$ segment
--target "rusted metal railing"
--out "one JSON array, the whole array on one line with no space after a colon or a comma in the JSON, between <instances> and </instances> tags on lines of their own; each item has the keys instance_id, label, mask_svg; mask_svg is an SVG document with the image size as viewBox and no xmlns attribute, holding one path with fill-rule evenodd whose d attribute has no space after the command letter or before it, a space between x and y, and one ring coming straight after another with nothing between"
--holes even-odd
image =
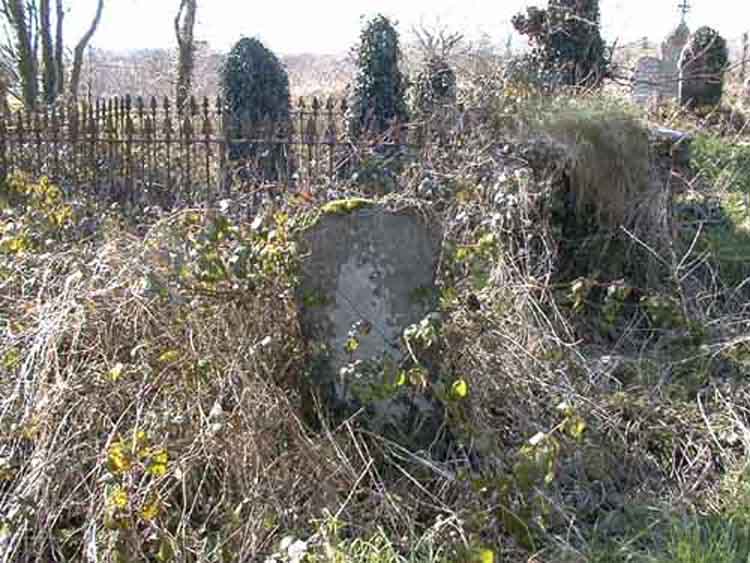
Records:
<instances>
[{"instance_id":1,"label":"rusted metal railing","mask_svg":"<svg viewBox=\"0 0 750 563\"><path fill-rule=\"evenodd\" d=\"M222 99L211 100L191 98L181 112L168 100L124 97L50 108L35 112L23 111L0 115L0 176L18 170L35 177L46 176L72 193L84 192L93 196L116 200L143 199L167 206L215 199L235 189L267 183L317 185L334 178L341 163L348 161L356 148L346 139L344 121L346 103L333 100L299 100L293 107L287 122L264 122L251 126L233 127ZM400 126L390 142L399 145L409 143ZM238 160L236 152L246 155ZM252 150L237 151L238 147Z\"/></svg>"}]
</instances>

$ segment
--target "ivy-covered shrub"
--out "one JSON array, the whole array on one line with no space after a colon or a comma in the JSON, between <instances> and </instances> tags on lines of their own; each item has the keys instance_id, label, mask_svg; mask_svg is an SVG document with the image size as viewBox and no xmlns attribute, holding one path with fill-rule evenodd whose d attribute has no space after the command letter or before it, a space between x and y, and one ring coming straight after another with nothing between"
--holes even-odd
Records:
<instances>
[{"instance_id":1,"label":"ivy-covered shrub","mask_svg":"<svg viewBox=\"0 0 750 563\"><path fill-rule=\"evenodd\" d=\"M418 74L414 86L414 109L419 116L430 116L436 109L448 106L454 103L456 99L456 76L454 71L445 59L435 55L426 60L423 67Z\"/></svg>"},{"instance_id":2,"label":"ivy-covered shrub","mask_svg":"<svg viewBox=\"0 0 750 563\"><path fill-rule=\"evenodd\" d=\"M457 83L456 74L449 61L451 55L464 38L460 33L450 33L444 27L433 31L423 27L414 31L420 47L422 63L411 90L412 106L413 112L420 118L431 116L436 110L448 108L456 103L457 91Z\"/></svg>"},{"instance_id":3,"label":"ivy-covered shrub","mask_svg":"<svg viewBox=\"0 0 750 563\"><path fill-rule=\"evenodd\" d=\"M256 140L268 137L272 132L271 128L286 127L290 120L290 99L288 74L278 58L258 40L253 38L242 38L231 50L221 71L221 92L226 104L227 118L226 122L230 161L257 161L258 170L265 179L276 179L280 169L286 165L286 156L280 145L272 145L270 149L245 140Z\"/></svg>"},{"instance_id":4,"label":"ivy-covered shrub","mask_svg":"<svg viewBox=\"0 0 750 563\"><path fill-rule=\"evenodd\" d=\"M718 32L707 26L698 29L692 37L683 51L679 61L680 71L679 100L681 105L689 105L694 107L709 106L714 106L720 103L723 92L724 75L728 64L728 52L726 42Z\"/></svg>"},{"instance_id":5,"label":"ivy-covered shrub","mask_svg":"<svg viewBox=\"0 0 750 563\"><path fill-rule=\"evenodd\" d=\"M549 0L547 9L532 7L527 8L526 14L520 13L513 17L512 24L519 33L528 37L533 49L528 57L542 73L554 73L555 82L569 86L591 87L598 86L609 73L609 63L608 52L599 30L600 14L598 0Z\"/></svg>"},{"instance_id":6,"label":"ivy-covered shrub","mask_svg":"<svg viewBox=\"0 0 750 563\"><path fill-rule=\"evenodd\" d=\"M366 131L377 133L382 133L392 126L393 122L405 122L408 117L406 98L407 80L398 66L402 57L397 30L387 17L378 15L366 23L361 33L360 42L356 49L356 72L353 82L349 87L350 95L347 122L349 134L356 139Z\"/></svg>"}]
</instances>

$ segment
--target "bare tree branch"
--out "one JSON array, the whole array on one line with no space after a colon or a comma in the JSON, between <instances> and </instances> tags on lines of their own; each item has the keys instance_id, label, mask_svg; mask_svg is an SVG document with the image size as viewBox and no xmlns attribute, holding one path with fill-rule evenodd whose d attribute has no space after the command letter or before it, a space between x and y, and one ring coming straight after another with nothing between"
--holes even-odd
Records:
<instances>
[{"instance_id":1,"label":"bare tree branch","mask_svg":"<svg viewBox=\"0 0 750 563\"><path fill-rule=\"evenodd\" d=\"M70 77L69 90L72 97L77 98L83 61L85 50L94 34L100 22L104 5L104 0L99 0L96 13L91 25L76 46L74 50L74 55L73 66Z\"/></svg>"},{"instance_id":2,"label":"bare tree branch","mask_svg":"<svg viewBox=\"0 0 750 563\"><path fill-rule=\"evenodd\" d=\"M57 76L56 64L54 56L54 48L52 36L51 21L51 11L50 0L40 0L39 6L40 16L40 25L39 32L41 36L42 50L43 78L42 77L44 102L47 104L52 104L57 94L57 86L56 82Z\"/></svg>"},{"instance_id":3,"label":"bare tree branch","mask_svg":"<svg viewBox=\"0 0 750 563\"><path fill-rule=\"evenodd\" d=\"M22 97L24 104L31 109L36 106L38 94L37 79L37 65L33 43L33 22L32 15L28 10L28 6L21 0L7 0L4 6L6 17L15 37L14 51L17 57L17 68L21 84Z\"/></svg>"},{"instance_id":4,"label":"bare tree branch","mask_svg":"<svg viewBox=\"0 0 750 563\"><path fill-rule=\"evenodd\" d=\"M55 52L55 65L57 73L56 80L58 94L59 93L63 92L65 87L64 80L64 60L63 56L64 50L63 32L64 12L63 0L56 0L56 29Z\"/></svg>"}]
</instances>

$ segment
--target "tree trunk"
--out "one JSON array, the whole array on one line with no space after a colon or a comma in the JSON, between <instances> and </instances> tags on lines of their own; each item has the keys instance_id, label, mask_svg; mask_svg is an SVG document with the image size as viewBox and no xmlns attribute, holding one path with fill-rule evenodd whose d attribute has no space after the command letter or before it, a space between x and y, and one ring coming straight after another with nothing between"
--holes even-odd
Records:
<instances>
[{"instance_id":1,"label":"tree trunk","mask_svg":"<svg viewBox=\"0 0 750 563\"><path fill-rule=\"evenodd\" d=\"M54 50L51 25L50 0L40 0L40 30L42 46L43 77L42 81L43 85L43 96L45 104L53 104L57 95L57 86L56 82L57 78L56 63L54 56Z\"/></svg>"},{"instance_id":2,"label":"tree trunk","mask_svg":"<svg viewBox=\"0 0 750 563\"><path fill-rule=\"evenodd\" d=\"M64 53L63 30L64 11L63 6L63 0L57 0L56 5L56 30L55 53L55 65L57 73L56 79L57 89L59 93L63 92L65 87L64 80Z\"/></svg>"},{"instance_id":3,"label":"tree trunk","mask_svg":"<svg viewBox=\"0 0 750 563\"><path fill-rule=\"evenodd\" d=\"M9 113L8 96L8 90L9 90L7 78L4 73L0 69L0 112L2 115L6 115Z\"/></svg>"},{"instance_id":4,"label":"tree trunk","mask_svg":"<svg viewBox=\"0 0 750 563\"><path fill-rule=\"evenodd\" d=\"M90 27L75 47L74 54L73 66L70 77L69 90L73 99L77 99L80 80L85 50L88 44L95 32L101 19L104 4L104 0L99 0L95 17Z\"/></svg>"},{"instance_id":5,"label":"tree trunk","mask_svg":"<svg viewBox=\"0 0 750 563\"><path fill-rule=\"evenodd\" d=\"M197 7L197 0L182 0L174 23L176 37L178 44L178 70L176 99L178 112L182 108L190 96L192 85L192 77L195 61L194 30Z\"/></svg>"},{"instance_id":6,"label":"tree trunk","mask_svg":"<svg viewBox=\"0 0 750 563\"><path fill-rule=\"evenodd\" d=\"M37 66L32 35L31 14L27 14L24 0L10 0L7 5L7 17L15 35L18 60L18 71L22 89L22 97L25 106L30 109L36 107L38 94L37 77Z\"/></svg>"}]
</instances>

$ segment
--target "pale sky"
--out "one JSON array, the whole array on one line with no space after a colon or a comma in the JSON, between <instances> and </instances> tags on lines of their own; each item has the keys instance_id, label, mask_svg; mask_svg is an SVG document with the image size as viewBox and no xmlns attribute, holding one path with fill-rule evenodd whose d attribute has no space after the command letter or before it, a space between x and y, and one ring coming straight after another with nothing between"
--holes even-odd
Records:
<instances>
[{"instance_id":1,"label":"pale sky","mask_svg":"<svg viewBox=\"0 0 750 563\"><path fill-rule=\"evenodd\" d=\"M320 54L345 52L358 38L361 17L382 13L397 20L402 36L407 35L414 24L439 21L450 28L462 31L471 39L487 32L497 43L502 43L511 31L510 18L528 5L545 6L547 0L357 0L343 1L321 0L198 0L197 38L208 41L214 49L226 50L243 35L260 38L267 46L280 54L313 53ZM118 49L174 46L173 20L180 0L106 0L102 23L91 43L95 48ZM604 35L610 41L618 37L621 43L635 40L644 36L660 41L679 21L678 0L601 0ZM746 0L689 0L692 8L686 20L692 29L709 24L731 41L750 29L750 3ZM96 0L70 0L71 11L68 16L67 41L73 43L88 24L94 12Z\"/></svg>"}]
</instances>

